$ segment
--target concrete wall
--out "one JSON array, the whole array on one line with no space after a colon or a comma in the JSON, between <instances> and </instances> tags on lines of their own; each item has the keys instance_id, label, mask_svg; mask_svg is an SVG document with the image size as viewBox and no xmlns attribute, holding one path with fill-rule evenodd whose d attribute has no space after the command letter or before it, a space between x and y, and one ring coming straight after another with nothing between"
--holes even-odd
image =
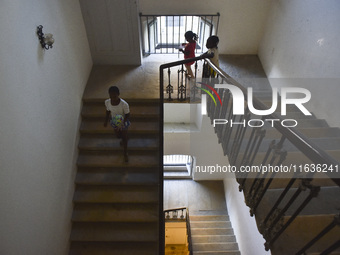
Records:
<instances>
[{"instance_id":1,"label":"concrete wall","mask_svg":"<svg viewBox=\"0 0 340 255\"><path fill-rule=\"evenodd\" d=\"M257 54L258 49L258 45L261 39L266 18L268 14L270 4L270 0L212 0L208 1L200 0L189 0L185 1L177 0L170 1L164 0L139 0L139 5L140 11L144 14L213 14L220 13L220 18L218 34L220 38L219 49L220 54ZM183 34L183 42L185 40Z\"/></svg>"},{"instance_id":2,"label":"concrete wall","mask_svg":"<svg viewBox=\"0 0 340 255\"><path fill-rule=\"evenodd\" d=\"M164 133L164 148L165 154L186 154L195 156L196 160L196 164L193 171L193 179L197 181L204 180L224 180L226 202L229 209L228 212L240 250L242 255L265 254L271 254L264 250L264 239L258 231L255 220L249 214L249 208L245 205L243 193L238 191L238 184L233 173L229 173L223 172L223 168L229 166L228 156L224 156L222 148L218 141L209 117L201 115L200 108L200 104L195 104L196 108L192 114L188 114L188 104L182 104L182 109L180 105L172 106L175 104L167 104L165 108L165 121L172 121L174 124L175 109L179 112L185 112L192 117L180 120L188 123L196 121L196 125L200 127L194 132ZM218 169L222 169L219 173Z\"/></svg>"},{"instance_id":3,"label":"concrete wall","mask_svg":"<svg viewBox=\"0 0 340 255\"><path fill-rule=\"evenodd\" d=\"M250 217L249 210L244 201L244 197L243 192L238 192L238 184L235 179L236 178L231 177L231 178L224 178L225 193L226 201L229 209L228 212L239 247L240 251L242 255L252 255L259 254L264 255L272 253L265 251L264 246L265 241L262 236L258 231L255 219L254 217Z\"/></svg>"},{"instance_id":4,"label":"concrete wall","mask_svg":"<svg viewBox=\"0 0 340 255\"><path fill-rule=\"evenodd\" d=\"M101 65L141 65L141 54L139 42L139 38L138 13L137 5L138 1L134 0L95 0L80 0L83 15L94 64Z\"/></svg>"},{"instance_id":5,"label":"concrete wall","mask_svg":"<svg viewBox=\"0 0 340 255\"><path fill-rule=\"evenodd\" d=\"M76 152L76 136L78 129L82 94L92 65L90 53L78 0L55 0L51 1L37 0L30 1L16 0L14 1L1 1L0 16L0 121L0 205L0 254L12 255L23 254L31 255L42 254L67 254L71 214ZM37 25L44 25L43 32L53 34L56 41L51 50L42 50L36 34Z\"/></svg>"},{"instance_id":6,"label":"concrete wall","mask_svg":"<svg viewBox=\"0 0 340 255\"><path fill-rule=\"evenodd\" d=\"M340 126L340 121L339 116L328 109L340 109L340 102L337 97L340 93L340 65L339 61L340 55L339 46L340 36L340 32L338 24L340 23L340 2L336 0L301 0L297 1L291 0L273 0L266 25L264 35L259 48L259 56L267 75L270 79L271 85L280 87L284 86L305 87L311 91L312 98L308 106L309 110L315 113L317 117L326 119L332 126Z\"/></svg>"}]
</instances>

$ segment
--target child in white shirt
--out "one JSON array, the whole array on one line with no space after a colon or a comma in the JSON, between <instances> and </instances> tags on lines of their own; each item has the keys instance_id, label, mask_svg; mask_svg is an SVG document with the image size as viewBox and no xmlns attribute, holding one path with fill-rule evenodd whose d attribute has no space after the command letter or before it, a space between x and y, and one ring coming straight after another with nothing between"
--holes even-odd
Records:
<instances>
[{"instance_id":1,"label":"child in white shirt","mask_svg":"<svg viewBox=\"0 0 340 255\"><path fill-rule=\"evenodd\" d=\"M106 127L109 119L110 119L110 123L114 130L118 138L123 138L119 145L122 145L124 149L124 162L128 162L127 144L128 138L127 134L130 123L129 119L130 115L129 104L124 100L119 97L120 93L119 88L115 86L111 86L108 91L110 98L105 101L106 111L106 115L104 123L104 127Z\"/></svg>"}]
</instances>

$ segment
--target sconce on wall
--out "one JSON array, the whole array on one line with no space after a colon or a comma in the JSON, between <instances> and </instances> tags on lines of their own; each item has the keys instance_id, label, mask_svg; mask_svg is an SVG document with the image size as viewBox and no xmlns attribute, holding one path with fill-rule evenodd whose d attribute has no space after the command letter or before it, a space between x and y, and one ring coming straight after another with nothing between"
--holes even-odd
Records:
<instances>
[{"instance_id":1,"label":"sconce on wall","mask_svg":"<svg viewBox=\"0 0 340 255\"><path fill-rule=\"evenodd\" d=\"M37 28L37 33L40 43L42 47L43 48L47 50L53 47L54 40L53 35L49 33L44 35L44 33L42 31L43 26L41 25L40 24Z\"/></svg>"}]
</instances>

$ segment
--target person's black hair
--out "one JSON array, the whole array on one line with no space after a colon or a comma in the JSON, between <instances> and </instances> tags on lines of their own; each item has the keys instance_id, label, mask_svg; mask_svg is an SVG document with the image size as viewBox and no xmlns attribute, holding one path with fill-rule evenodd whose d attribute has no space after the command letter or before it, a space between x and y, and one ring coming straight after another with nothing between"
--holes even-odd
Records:
<instances>
[{"instance_id":1,"label":"person's black hair","mask_svg":"<svg viewBox=\"0 0 340 255\"><path fill-rule=\"evenodd\" d=\"M219 40L218 36L210 36L207 40L207 42L210 42L217 47L217 46L219 42Z\"/></svg>"},{"instance_id":2,"label":"person's black hair","mask_svg":"<svg viewBox=\"0 0 340 255\"><path fill-rule=\"evenodd\" d=\"M108 91L109 94L114 92L115 93L119 95L120 94L119 89L117 86L111 86Z\"/></svg>"},{"instance_id":3,"label":"person's black hair","mask_svg":"<svg viewBox=\"0 0 340 255\"><path fill-rule=\"evenodd\" d=\"M191 31L187 31L185 34L185 38L187 38L197 41L198 37L197 34L196 34Z\"/></svg>"}]
</instances>

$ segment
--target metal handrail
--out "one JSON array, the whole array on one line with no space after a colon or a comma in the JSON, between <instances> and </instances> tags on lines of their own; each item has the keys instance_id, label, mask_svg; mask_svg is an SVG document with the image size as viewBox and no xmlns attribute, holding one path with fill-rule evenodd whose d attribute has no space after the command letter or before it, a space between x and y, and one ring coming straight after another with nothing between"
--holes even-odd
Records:
<instances>
[{"instance_id":1,"label":"metal handrail","mask_svg":"<svg viewBox=\"0 0 340 255\"><path fill-rule=\"evenodd\" d=\"M317 145L311 141L304 135L295 128L291 127L285 127L274 121L274 127L302 152L313 162L319 164L336 165L340 165L340 162L335 159L321 148ZM209 64L217 73L219 75L225 78L229 83L238 87L246 96L247 90L239 83L215 65L208 59L206 60ZM253 96L253 101L254 107L259 110L266 110L268 107L257 98ZM276 114L272 113L267 115L269 117L273 119L277 119L282 120L282 118ZM329 178L339 186L340 186L340 178Z\"/></svg>"},{"instance_id":2,"label":"metal handrail","mask_svg":"<svg viewBox=\"0 0 340 255\"><path fill-rule=\"evenodd\" d=\"M172 67L177 66L188 63L195 61L212 58L214 56L211 54L203 54L199 56L198 57L190 58L173 62L162 64L160 67L160 76L164 78L163 70L166 68L168 68ZM161 92L163 92L164 88L164 81L160 80Z\"/></svg>"},{"instance_id":3,"label":"metal handrail","mask_svg":"<svg viewBox=\"0 0 340 255\"><path fill-rule=\"evenodd\" d=\"M181 210L184 210L188 208L186 207L178 207L180 208L176 208L168 209L164 210L164 213L169 212Z\"/></svg>"}]
</instances>

